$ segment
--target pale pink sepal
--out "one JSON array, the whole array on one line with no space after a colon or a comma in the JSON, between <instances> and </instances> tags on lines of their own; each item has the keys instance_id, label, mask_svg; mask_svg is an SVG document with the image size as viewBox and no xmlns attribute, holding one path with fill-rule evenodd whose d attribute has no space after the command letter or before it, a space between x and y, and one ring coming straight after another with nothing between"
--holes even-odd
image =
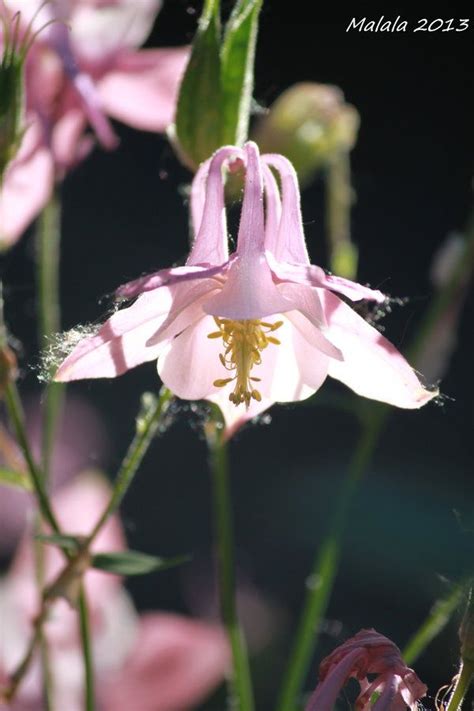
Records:
<instances>
[{"instance_id":1,"label":"pale pink sepal","mask_svg":"<svg viewBox=\"0 0 474 711\"><path fill-rule=\"evenodd\" d=\"M341 350L343 357L343 361L332 359L329 366L329 375L343 382L360 395L402 408L413 409L419 408L438 395L438 390L426 390L409 364L397 349L378 331L335 295L326 290L317 289L326 314L328 326L325 332L327 338Z\"/></svg>"},{"instance_id":2,"label":"pale pink sepal","mask_svg":"<svg viewBox=\"0 0 474 711\"><path fill-rule=\"evenodd\" d=\"M98 91L104 111L112 117L140 130L163 132L173 122L180 80L189 57L189 47L155 49L121 52L115 59L111 68L98 83Z\"/></svg>"},{"instance_id":3,"label":"pale pink sepal","mask_svg":"<svg viewBox=\"0 0 474 711\"><path fill-rule=\"evenodd\" d=\"M172 301L172 293L167 289L162 289L142 296L130 307L116 312L100 329L97 334L82 339L60 366L55 376L55 380L64 382L86 378L113 377L117 376L141 363L156 359L161 351L161 345L148 345L149 340L166 318Z\"/></svg>"},{"instance_id":4,"label":"pale pink sepal","mask_svg":"<svg viewBox=\"0 0 474 711\"><path fill-rule=\"evenodd\" d=\"M270 251L267 251L267 260L277 281L290 282L315 287L320 287L338 292L353 301L358 301L363 299L382 303L387 299L386 295L381 292L340 277L326 274L323 269L315 265L307 264L294 264L287 262L279 262Z\"/></svg>"},{"instance_id":5,"label":"pale pink sepal","mask_svg":"<svg viewBox=\"0 0 474 711\"><path fill-rule=\"evenodd\" d=\"M9 247L17 241L33 219L38 215L51 197L54 184L54 168L51 154L40 142L40 128L35 121L28 117L28 123L19 153L8 167L0 188L0 250Z\"/></svg>"}]
</instances>

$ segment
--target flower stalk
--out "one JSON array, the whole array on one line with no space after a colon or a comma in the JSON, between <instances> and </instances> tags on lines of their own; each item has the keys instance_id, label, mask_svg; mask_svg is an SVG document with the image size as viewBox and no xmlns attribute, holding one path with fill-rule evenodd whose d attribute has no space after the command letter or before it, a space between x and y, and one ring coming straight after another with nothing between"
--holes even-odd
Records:
<instances>
[{"instance_id":1,"label":"flower stalk","mask_svg":"<svg viewBox=\"0 0 474 711\"><path fill-rule=\"evenodd\" d=\"M233 659L233 669L230 690L229 707L238 711L253 711L254 707L252 684L246 647L242 630L239 624L236 606L235 571L233 547L232 510L230 490L228 448L223 436L224 426L218 408L213 405L210 418L205 428L209 452L209 457L212 480L215 532L217 540L218 576L222 619L227 632Z\"/></svg>"}]
</instances>

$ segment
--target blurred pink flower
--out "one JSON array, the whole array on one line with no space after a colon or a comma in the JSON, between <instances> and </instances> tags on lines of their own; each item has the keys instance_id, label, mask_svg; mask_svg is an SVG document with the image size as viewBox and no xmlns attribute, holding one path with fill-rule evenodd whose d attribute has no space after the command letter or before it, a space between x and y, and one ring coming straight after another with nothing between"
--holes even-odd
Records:
<instances>
[{"instance_id":1,"label":"blurred pink flower","mask_svg":"<svg viewBox=\"0 0 474 711\"><path fill-rule=\"evenodd\" d=\"M68 396L64 406L54 445L51 470L51 485L53 492L58 492L61 487L82 471L88 468L101 466L106 458L109 445L104 425L95 409L86 401L76 397L72 398ZM33 500L31 495L25 491L4 487L0 499L0 552L8 553L16 546L25 529L29 514L33 509ZM26 466L16 443L5 428L0 423L0 465L15 471L26 471ZM27 428L34 453L39 461L41 447L42 425L40 402L33 399L26 403L25 411Z\"/></svg>"},{"instance_id":2,"label":"blurred pink flower","mask_svg":"<svg viewBox=\"0 0 474 711\"><path fill-rule=\"evenodd\" d=\"M306 711L332 711L339 694L350 678L357 679L361 689L355 705L356 711L404 711L408 708L414 711L418 708L417 700L426 695L427 688L419 679L414 671L406 666L397 646L387 638L372 629L364 629L341 645L331 654L322 661L319 671L319 682L306 707ZM373 680L369 681L368 675L374 675ZM373 694L377 694L377 700L373 700Z\"/></svg>"},{"instance_id":3,"label":"blurred pink flower","mask_svg":"<svg viewBox=\"0 0 474 711\"><path fill-rule=\"evenodd\" d=\"M96 673L98 708L104 711L184 711L195 706L221 682L229 664L229 652L225 636L219 627L169 613L150 613L138 616L118 577L89 569L84 579L91 617L92 639ZM3 683L20 659L31 634L31 621L38 605L31 540L24 538L7 577L0 587L0 615L4 621L0 651L0 677ZM77 615L64 600L57 600L45 628L50 648L51 663L54 677L54 708L80 711L83 707L83 665L77 628ZM54 499L54 508L64 531L73 534L89 533L110 497L110 486L98 474L81 477ZM40 660L36 659L22 684L12 708L16 711L40 710L42 690ZM112 517L99 535L93 547L94 551L111 551L124 549L125 541L118 517ZM46 546L46 580L52 580L63 565L63 558L53 546Z\"/></svg>"},{"instance_id":4,"label":"blurred pink flower","mask_svg":"<svg viewBox=\"0 0 474 711\"><path fill-rule=\"evenodd\" d=\"M231 146L223 147L200 168L193 182L191 204L196 239L185 266L162 270L120 287L117 295L128 298L140 296L133 305L114 314L95 335L81 340L57 371L57 381L116 376L141 363L158 359L158 372L164 383L178 396L185 399L207 399L217 403L225 415L228 436L245 421L274 403L302 400L313 394L329 375L347 384L358 394L404 408L419 408L437 394L424 388L405 359L391 343L332 292L338 292L351 299L385 300L383 294L342 278L327 275L320 267L310 265L305 245L296 175L290 163L280 155L259 155L257 146L250 141L241 149ZM229 258L225 217L223 167L246 167L245 189L236 250ZM282 199L269 167L274 167L281 176ZM265 191L267 207L265 216L262 202Z\"/></svg>"},{"instance_id":5,"label":"blurred pink flower","mask_svg":"<svg viewBox=\"0 0 474 711\"><path fill-rule=\"evenodd\" d=\"M94 142L85 133L87 123L91 125L99 142L109 150L117 146L117 138L107 117L111 116L139 129L161 132L172 122L180 79L188 57L188 47L175 48L135 50L148 36L161 4L159 0L51 0L41 5L41 0L4 0L11 12L20 11L24 29L32 22L34 30L40 30L28 54L26 65L26 102L25 135L18 156L9 166L0 197L0 246L6 247L15 242L50 198L55 181L87 155Z\"/></svg>"}]
</instances>

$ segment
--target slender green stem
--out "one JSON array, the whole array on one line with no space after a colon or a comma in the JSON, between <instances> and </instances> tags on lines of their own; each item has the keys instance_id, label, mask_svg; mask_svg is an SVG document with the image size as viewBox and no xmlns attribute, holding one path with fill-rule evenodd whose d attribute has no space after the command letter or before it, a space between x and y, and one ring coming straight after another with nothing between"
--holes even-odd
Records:
<instances>
[{"instance_id":1,"label":"slender green stem","mask_svg":"<svg viewBox=\"0 0 474 711\"><path fill-rule=\"evenodd\" d=\"M172 399L172 394L167 388L162 387L158 398L147 393L143 403L142 410L137 418L137 427L135 436L130 445L126 455L115 479L112 495L108 503L88 538L89 546L111 514L117 509L131 484L143 458L160 426Z\"/></svg>"},{"instance_id":2,"label":"slender green stem","mask_svg":"<svg viewBox=\"0 0 474 711\"><path fill-rule=\"evenodd\" d=\"M464 661L461 665L460 672L457 678L454 689L445 711L459 711L460 708L474 676L474 661Z\"/></svg>"},{"instance_id":3,"label":"slender green stem","mask_svg":"<svg viewBox=\"0 0 474 711\"><path fill-rule=\"evenodd\" d=\"M312 654L318 639L320 624L328 605L337 572L348 509L351 504L359 482L370 460L388 411L383 405L374 406L347 471L332 519L331 528L316 557L308 581L305 599L286 673L284 677L277 708L278 711L294 711L298 706L298 697L308 669Z\"/></svg>"},{"instance_id":4,"label":"slender green stem","mask_svg":"<svg viewBox=\"0 0 474 711\"><path fill-rule=\"evenodd\" d=\"M470 580L455 585L448 595L436 602L426 619L417 631L411 638L403 651L403 658L408 665L412 665L423 652L430 643L441 631L448 623L453 614L460 604L466 593L466 588L470 584Z\"/></svg>"},{"instance_id":5,"label":"slender green stem","mask_svg":"<svg viewBox=\"0 0 474 711\"><path fill-rule=\"evenodd\" d=\"M215 531L217 542L219 587L222 619L228 635L233 659L233 673L230 685L230 693L229 706L236 711L253 711L254 707L252 684L245 641L238 620L235 596L235 579L233 543L232 510L229 477L229 466L227 446L220 433L219 427L215 422L209 421L206 431L209 449L212 479Z\"/></svg>"},{"instance_id":6,"label":"slender green stem","mask_svg":"<svg viewBox=\"0 0 474 711\"><path fill-rule=\"evenodd\" d=\"M79 620L81 643L84 666L84 711L94 711L95 707L94 672L92 646L91 641L88 604L86 594L82 585L79 597Z\"/></svg>"},{"instance_id":7,"label":"slender green stem","mask_svg":"<svg viewBox=\"0 0 474 711\"><path fill-rule=\"evenodd\" d=\"M353 193L351 183L350 160L348 152L343 151L333 158L327 169L326 178L326 227L328 236L330 255L330 268L337 274L354 280L357 272L357 249L351 240L350 215L353 198Z\"/></svg>"},{"instance_id":8,"label":"slender green stem","mask_svg":"<svg viewBox=\"0 0 474 711\"><path fill-rule=\"evenodd\" d=\"M5 390L5 401L9 417L15 432L16 437L28 467L32 483L41 513L44 519L51 527L55 533L60 533L60 528L52 509L49 500L47 493L44 487L42 472L36 464L30 447L26 431L24 416L22 407L17 388L14 383L8 383Z\"/></svg>"},{"instance_id":9,"label":"slender green stem","mask_svg":"<svg viewBox=\"0 0 474 711\"><path fill-rule=\"evenodd\" d=\"M60 201L54 194L38 218L36 237L36 297L38 317L38 342L40 350L46 345L53 334L59 332L60 328L59 270L61 233L60 228ZM63 401L64 389L63 384L50 382L45 389L43 401L41 455L43 488L47 494L55 433ZM45 702L48 711L53 708L53 687L54 681L51 666L47 638L40 628L40 644ZM36 543L36 547L38 589L43 590L45 579L43 545ZM36 533L42 533L42 524L39 518L36 525Z\"/></svg>"},{"instance_id":10,"label":"slender green stem","mask_svg":"<svg viewBox=\"0 0 474 711\"><path fill-rule=\"evenodd\" d=\"M54 195L40 215L36 237L37 247L36 253L37 273L38 340L40 349L48 345L48 340L61 329L60 314L59 281L60 246L61 231L60 227L61 213L59 199ZM44 398L42 440L42 460L45 483L49 480L50 461L53 447L55 432L63 400L64 384L51 382L47 386Z\"/></svg>"}]
</instances>

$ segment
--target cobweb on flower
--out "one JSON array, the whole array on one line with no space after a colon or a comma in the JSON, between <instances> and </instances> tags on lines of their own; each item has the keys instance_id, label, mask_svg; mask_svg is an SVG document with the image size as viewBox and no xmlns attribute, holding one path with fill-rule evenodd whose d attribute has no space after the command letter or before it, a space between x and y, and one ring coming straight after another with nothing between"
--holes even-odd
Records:
<instances>
[{"instance_id":1,"label":"cobweb on flower","mask_svg":"<svg viewBox=\"0 0 474 711\"><path fill-rule=\"evenodd\" d=\"M84 338L95 335L99 329L101 325L91 324L77 326L67 331L51 335L48 339L47 345L43 350L36 368L38 378L41 383L49 383L52 379L54 374L59 366L72 351L79 342Z\"/></svg>"}]
</instances>

